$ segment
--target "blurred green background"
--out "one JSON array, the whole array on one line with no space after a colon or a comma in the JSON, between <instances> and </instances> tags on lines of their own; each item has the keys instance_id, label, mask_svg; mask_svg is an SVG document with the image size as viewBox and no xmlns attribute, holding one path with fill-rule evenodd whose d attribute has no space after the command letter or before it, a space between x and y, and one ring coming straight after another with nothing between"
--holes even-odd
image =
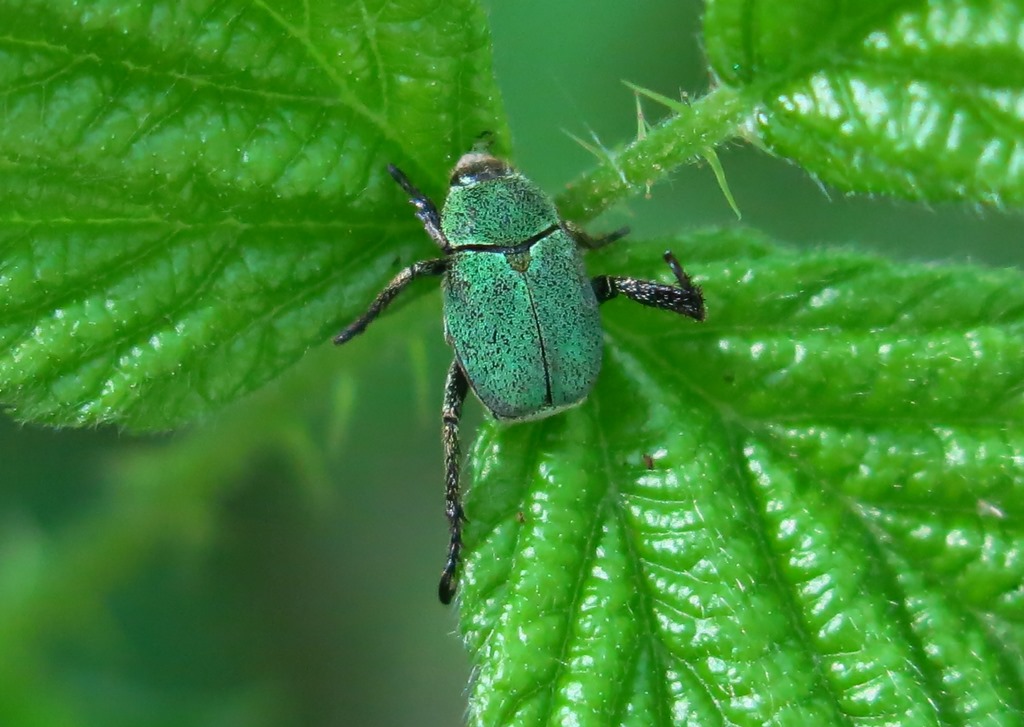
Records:
<instances>
[{"instance_id":1,"label":"blurred green background","mask_svg":"<svg viewBox=\"0 0 1024 727\"><path fill-rule=\"evenodd\" d=\"M445 544L438 417L441 387L449 356L441 338L438 295L417 298L341 351L324 344L281 381L206 424L172 436L141 438L111 430L51 431L1 420L0 425L0 725L453 725L462 723L469 666L455 635L455 612L437 604L434 593ZM700 50L699 2L645 1L491 2L496 67L509 113L518 165L553 193L593 161L564 131L612 146L636 135L635 105L624 79L671 96L701 94L709 85ZM719 153L746 224L797 245L848 244L903 257L1019 266L1024 258L1021 216L951 205L932 209L891 200L851 199L823 189L798 168L738 144ZM640 236L736 222L707 165L695 165L597 223L599 228L627 224ZM467 434L481 417L476 402L468 406ZM656 121L662 112L648 101L646 115Z\"/></svg>"}]
</instances>

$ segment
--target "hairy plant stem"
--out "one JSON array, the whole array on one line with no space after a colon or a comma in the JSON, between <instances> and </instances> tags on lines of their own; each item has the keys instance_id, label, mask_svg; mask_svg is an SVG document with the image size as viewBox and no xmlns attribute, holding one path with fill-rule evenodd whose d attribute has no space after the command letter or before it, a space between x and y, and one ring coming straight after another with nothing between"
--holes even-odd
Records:
<instances>
[{"instance_id":1,"label":"hairy plant stem","mask_svg":"<svg viewBox=\"0 0 1024 727\"><path fill-rule=\"evenodd\" d=\"M719 87L691 104L681 104L674 108L675 114L633 142L608 151L607 156L599 166L572 181L556 201L563 218L582 223L592 219L616 202L653 184L681 165L700 155L704 149L712 149L736 135L738 126L752 112L753 104L736 89Z\"/></svg>"}]
</instances>

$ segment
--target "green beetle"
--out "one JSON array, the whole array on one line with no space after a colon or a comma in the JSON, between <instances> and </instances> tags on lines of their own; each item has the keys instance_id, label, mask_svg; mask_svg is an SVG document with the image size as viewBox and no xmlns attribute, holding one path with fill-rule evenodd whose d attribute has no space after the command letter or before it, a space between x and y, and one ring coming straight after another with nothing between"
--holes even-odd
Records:
<instances>
[{"instance_id":1,"label":"green beetle","mask_svg":"<svg viewBox=\"0 0 1024 727\"><path fill-rule=\"evenodd\" d=\"M551 199L510 165L486 152L475 150L461 157L453 170L447 199L441 212L392 164L387 170L408 195L418 217L445 257L419 262L401 271L371 304L367 311L333 339L339 345L359 334L417 277L442 276L445 337L456 353L447 375L442 412L446 478L446 513L450 530L448 554L439 585L439 600L448 605L454 596L462 545L463 510L459 482L460 451L458 429L462 405L470 386L484 405L499 420L520 421L545 417L582 402L592 389L601 368L603 335L597 306L620 294L644 305L673 311L700 321L706 315L701 290L693 284L670 251L663 254L679 285L673 286L625 277L587 277L580 248L596 248L622 237L624 230L596 239L560 219Z\"/></svg>"}]
</instances>

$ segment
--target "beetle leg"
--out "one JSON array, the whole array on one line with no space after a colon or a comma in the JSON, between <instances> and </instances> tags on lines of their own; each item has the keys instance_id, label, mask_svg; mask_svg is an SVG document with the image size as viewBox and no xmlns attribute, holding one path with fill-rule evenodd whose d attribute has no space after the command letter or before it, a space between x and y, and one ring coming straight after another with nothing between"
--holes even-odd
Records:
<instances>
[{"instance_id":1,"label":"beetle leg","mask_svg":"<svg viewBox=\"0 0 1024 727\"><path fill-rule=\"evenodd\" d=\"M595 277L592 282L599 303L603 303L621 294L643 305L672 311L688 316L699 321L704 320L705 312L703 296L700 287L694 284L671 252L667 251L663 258L672 270L678 282L678 286L674 286L627 277L603 276Z\"/></svg>"},{"instance_id":2,"label":"beetle leg","mask_svg":"<svg viewBox=\"0 0 1024 727\"><path fill-rule=\"evenodd\" d=\"M388 170L391 175L407 194L411 203L416 209L416 215L420 220L429 235L442 251L447 253L451 251L451 246L442 231L440 214L435 204L415 186L411 182L402 171L389 163Z\"/></svg>"},{"instance_id":3,"label":"beetle leg","mask_svg":"<svg viewBox=\"0 0 1024 727\"><path fill-rule=\"evenodd\" d=\"M468 384L465 374L457 360L453 360L447 376L442 411L443 430L442 435L445 455L446 487L445 493L446 511L450 532L450 539L447 558L439 584L438 593L440 601L447 605L452 601L457 587L456 576L462 548L462 528L465 518L461 500L459 475L460 461L459 426L462 406L468 390Z\"/></svg>"},{"instance_id":4,"label":"beetle leg","mask_svg":"<svg viewBox=\"0 0 1024 727\"><path fill-rule=\"evenodd\" d=\"M362 332L393 300L414 279L430 275L434 276L443 274L447 268L447 259L443 258L418 262L406 268L393 278L389 284L381 291L365 313L339 333L333 340L336 345L343 344Z\"/></svg>"},{"instance_id":5,"label":"beetle leg","mask_svg":"<svg viewBox=\"0 0 1024 727\"><path fill-rule=\"evenodd\" d=\"M624 227L611 233L596 238L591 236L578 226L572 223L566 222L561 222L563 230L569 234L576 242L579 246L591 250L600 248L608 245L618 240L627 235L630 231L628 227Z\"/></svg>"}]
</instances>

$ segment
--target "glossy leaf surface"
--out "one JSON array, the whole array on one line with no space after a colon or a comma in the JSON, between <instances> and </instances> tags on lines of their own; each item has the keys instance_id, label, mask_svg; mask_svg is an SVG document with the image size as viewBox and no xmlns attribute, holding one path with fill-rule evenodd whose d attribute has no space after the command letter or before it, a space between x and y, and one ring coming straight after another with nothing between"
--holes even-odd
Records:
<instances>
[{"instance_id":1,"label":"glossy leaf surface","mask_svg":"<svg viewBox=\"0 0 1024 727\"><path fill-rule=\"evenodd\" d=\"M659 253L670 246L705 288L709 321L702 325L616 300L604 306L608 348L599 387L582 407L539 423L486 427L475 448L476 475L468 507L470 553L462 593L462 626L475 661L474 725L860 724L1017 724L1024 709L1024 369L1024 283L1019 272L901 264L840 250L795 254L741 232L712 232L669 243L631 245L629 272L668 280ZM622 272L627 260L612 253L591 267Z\"/></svg>"},{"instance_id":2,"label":"glossy leaf surface","mask_svg":"<svg viewBox=\"0 0 1024 727\"><path fill-rule=\"evenodd\" d=\"M355 315L400 265L430 254L428 244L385 166L395 161L428 192L438 194L454 159L485 129L503 134L482 15L474 2L434 3L142 2L0 2L5 27L0 43L0 385L2 400L18 417L70 425L110 421L157 429L194 417L268 380Z\"/></svg>"},{"instance_id":3,"label":"glossy leaf surface","mask_svg":"<svg viewBox=\"0 0 1024 727\"><path fill-rule=\"evenodd\" d=\"M817 0L796 0L780 3L709 0L705 20L705 39L712 66L725 85L739 89L758 110L750 129L770 150L795 160L828 183L845 190L875 192L925 200L957 199L1020 206L1024 199L1024 11L1015 0L942 0L910 2L824 3Z\"/></svg>"}]
</instances>

